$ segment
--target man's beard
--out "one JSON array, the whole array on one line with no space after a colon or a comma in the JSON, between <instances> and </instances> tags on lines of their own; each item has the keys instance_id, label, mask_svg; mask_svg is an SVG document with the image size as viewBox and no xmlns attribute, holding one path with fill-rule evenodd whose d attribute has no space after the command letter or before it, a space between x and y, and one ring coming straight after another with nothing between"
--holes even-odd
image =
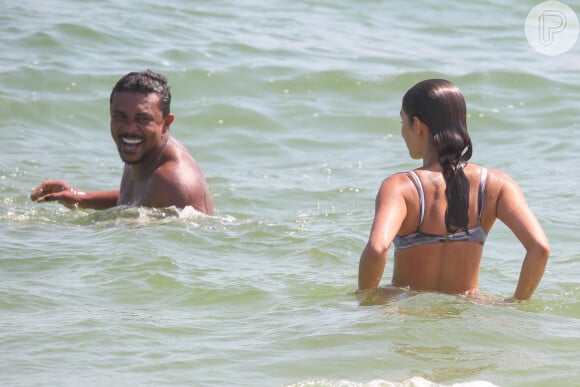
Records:
<instances>
[{"instance_id":1,"label":"man's beard","mask_svg":"<svg viewBox=\"0 0 580 387\"><path fill-rule=\"evenodd\" d=\"M145 158L143 154L139 159L135 160L129 160L125 159L121 153L122 152L119 152L121 160L126 164L131 165L136 165L142 163Z\"/></svg>"}]
</instances>

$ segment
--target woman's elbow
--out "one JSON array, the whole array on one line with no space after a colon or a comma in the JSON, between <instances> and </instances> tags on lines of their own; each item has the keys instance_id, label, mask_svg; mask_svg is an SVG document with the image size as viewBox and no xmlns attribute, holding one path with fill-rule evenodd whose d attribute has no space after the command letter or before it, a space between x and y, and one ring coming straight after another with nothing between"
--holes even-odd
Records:
<instances>
[{"instance_id":1,"label":"woman's elbow","mask_svg":"<svg viewBox=\"0 0 580 387\"><path fill-rule=\"evenodd\" d=\"M545 264L548 260L551 250L549 243L547 239L544 239L533 242L535 243L527 249L529 253L531 253L535 256L537 260Z\"/></svg>"},{"instance_id":2,"label":"woman's elbow","mask_svg":"<svg viewBox=\"0 0 580 387\"><path fill-rule=\"evenodd\" d=\"M363 255L368 258L383 260L387 253L388 247L383 244L374 243L370 240L365 247L363 251Z\"/></svg>"},{"instance_id":3,"label":"woman's elbow","mask_svg":"<svg viewBox=\"0 0 580 387\"><path fill-rule=\"evenodd\" d=\"M548 241L546 240L543 242L538 244L538 248L542 257L547 261L549 256L551 252L551 249Z\"/></svg>"}]
</instances>

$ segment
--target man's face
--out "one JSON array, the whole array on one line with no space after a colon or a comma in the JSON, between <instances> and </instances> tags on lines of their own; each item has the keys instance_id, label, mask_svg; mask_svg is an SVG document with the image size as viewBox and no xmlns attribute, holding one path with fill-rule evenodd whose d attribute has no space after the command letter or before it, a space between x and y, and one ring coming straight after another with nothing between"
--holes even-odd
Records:
<instances>
[{"instance_id":1,"label":"man's face","mask_svg":"<svg viewBox=\"0 0 580 387\"><path fill-rule=\"evenodd\" d=\"M173 114L164 118L160 106L160 98L158 94L152 93L148 94L136 92L119 92L113 94L110 109L110 122L111 134L117 146L121 159L128 164L135 164L148 161L153 162L159 151L165 144L169 135L169 126L173 120Z\"/></svg>"}]
</instances>

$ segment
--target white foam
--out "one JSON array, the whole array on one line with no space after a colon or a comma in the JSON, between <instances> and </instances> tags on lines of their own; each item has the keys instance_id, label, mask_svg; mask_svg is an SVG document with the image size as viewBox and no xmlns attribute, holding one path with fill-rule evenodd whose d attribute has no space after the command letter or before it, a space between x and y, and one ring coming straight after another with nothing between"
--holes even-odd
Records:
<instances>
[{"instance_id":1,"label":"white foam","mask_svg":"<svg viewBox=\"0 0 580 387\"><path fill-rule=\"evenodd\" d=\"M441 384L433 382L421 377L412 377L412 378L399 382L395 382L383 380L375 380L365 383L355 382L343 380L339 381L325 380L301 381L286 387L500 387L490 382L484 381L474 381L462 382L451 384Z\"/></svg>"}]
</instances>

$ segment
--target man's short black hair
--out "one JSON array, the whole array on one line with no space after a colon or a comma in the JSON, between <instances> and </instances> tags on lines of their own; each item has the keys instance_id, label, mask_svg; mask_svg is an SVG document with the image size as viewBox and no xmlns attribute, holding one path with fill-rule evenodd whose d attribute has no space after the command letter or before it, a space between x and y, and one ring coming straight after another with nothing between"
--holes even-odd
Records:
<instances>
[{"instance_id":1,"label":"man's short black hair","mask_svg":"<svg viewBox=\"0 0 580 387\"><path fill-rule=\"evenodd\" d=\"M171 95L169 86L166 77L149 69L148 69L141 72L131 72L122 77L115 85L111 93L110 100L110 105L112 102L113 94L119 92L139 92L147 94L154 93L158 94L160 98L160 108L165 118L170 112Z\"/></svg>"}]
</instances>

